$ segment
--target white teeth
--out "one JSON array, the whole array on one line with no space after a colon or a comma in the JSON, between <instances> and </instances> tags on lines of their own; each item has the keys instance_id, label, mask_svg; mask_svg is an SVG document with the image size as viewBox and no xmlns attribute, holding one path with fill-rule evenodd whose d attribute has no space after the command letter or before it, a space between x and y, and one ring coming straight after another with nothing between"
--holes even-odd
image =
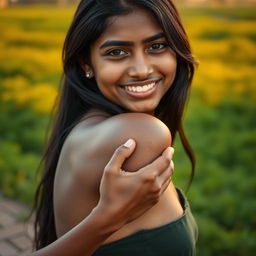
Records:
<instances>
[{"instance_id":1,"label":"white teeth","mask_svg":"<svg viewBox=\"0 0 256 256\"><path fill-rule=\"evenodd\" d=\"M154 87L156 83L155 82L147 85L141 86L125 86L125 89L129 91L136 92L144 92Z\"/></svg>"}]
</instances>

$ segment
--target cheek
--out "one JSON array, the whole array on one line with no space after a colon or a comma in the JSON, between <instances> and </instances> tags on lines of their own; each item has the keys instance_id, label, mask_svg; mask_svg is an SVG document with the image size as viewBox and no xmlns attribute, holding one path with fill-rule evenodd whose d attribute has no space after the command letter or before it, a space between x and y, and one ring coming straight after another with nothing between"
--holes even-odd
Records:
<instances>
[{"instance_id":1,"label":"cheek","mask_svg":"<svg viewBox=\"0 0 256 256\"><path fill-rule=\"evenodd\" d=\"M168 55L168 56L163 57L161 63L161 70L162 74L164 74L166 78L169 82L172 82L174 79L176 74L177 62L176 57L172 55Z\"/></svg>"},{"instance_id":2,"label":"cheek","mask_svg":"<svg viewBox=\"0 0 256 256\"><path fill-rule=\"evenodd\" d=\"M104 90L105 89L109 88L109 89L114 86L118 85L118 81L119 81L122 75L123 71L120 65L113 64L108 62L109 63L102 63L98 64L95 68L95 78L100 89Z\"/></svg>"}]
</instances>

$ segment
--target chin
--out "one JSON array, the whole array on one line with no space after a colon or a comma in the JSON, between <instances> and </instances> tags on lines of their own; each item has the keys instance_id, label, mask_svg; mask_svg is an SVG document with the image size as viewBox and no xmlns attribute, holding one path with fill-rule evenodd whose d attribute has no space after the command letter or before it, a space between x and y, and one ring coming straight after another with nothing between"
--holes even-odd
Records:
<instances>
[{"instance_id":1,"label":"chin","mask_svg":"<svg viewBox=\"0 0 256 256\"><path fill-rule=\"evenodd\" d=\"M156 107L152 107L153 106L149 107L141 107L129 109L130 112L139 113L144 113L153 114L155 110Z\"/></svg>"}]
</instances>

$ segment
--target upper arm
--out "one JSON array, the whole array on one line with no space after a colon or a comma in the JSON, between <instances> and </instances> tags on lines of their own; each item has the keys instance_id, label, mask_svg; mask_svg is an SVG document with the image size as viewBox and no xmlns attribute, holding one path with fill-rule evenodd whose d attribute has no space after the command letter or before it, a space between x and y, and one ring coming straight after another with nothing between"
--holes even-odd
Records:
<instances>
[{"instance_id":1,"label":"upper arm","mask_svg":"<svg viewBox=\"0 0 256 256\"><path fill-rule=\"evenodd\" d=\"M122 114L109 118L93 127L86 137L80 144L80 145L77 149L78 151L73 158L73 164L77 170L84 172L90 172L95 171L87 168L92 164L97 169L102 172L106 164L107 164L116 148L127 141L130 137L136 141L136 148L133 154L124 164L123 169L127 171L135 171L156 159L167 147L171 145L171 135L169 129L161 121L154 117L149 115L138 113L128 113L126 114Z\"/></svg>"},{"instance_id":2,"label":"upper arm","mask_svg":"<svg viewBox=\"0 0 256 256\"><path fill-rule=\"evenodd\" d=\"M73 216L73 220L80 220L90 213L91 209L96 206L99 194L98 191L100 182L104 168L110 159L115 149L125 142L130 138L136 140L136 149L130 158L126 160L122 168L126 171L135 171L155 160L167 147L171 145L171 135L168 128L159 120L152 116L139 113L128 113L114 116L98 123L88 127L68 145L69 149L64 157L68 163L69 168L66 171L65 177L66 181L60 190L58 187L59 208L63 208L61 202L68 200L72 206ZM63 179L59 174L59 179Z\"/></svg>"}]
</instances>

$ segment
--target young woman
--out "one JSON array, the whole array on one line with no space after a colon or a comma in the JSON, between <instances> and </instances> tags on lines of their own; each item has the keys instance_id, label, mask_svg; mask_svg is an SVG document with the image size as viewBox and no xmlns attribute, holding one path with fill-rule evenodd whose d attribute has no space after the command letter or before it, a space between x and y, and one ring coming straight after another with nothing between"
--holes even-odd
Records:
<instances>
[{"instance_id":1,"label":"young woman","mask_svg":"<svg viewBox=\"0 0 256 256\"><path fill-rule=\"evenodd\" d=\"M197 229L188 204L183 194L168 178L173 170L170 149L164 150L172 144L171 139L178 131L185 149L194 165L193 154L185 137L182 127L182 116L190 85L193 77L195 60L191 54L189 43L176 9L170 0L85 0L80 2L65 41L63 53L64 71L64 82L56 121L46 154L45 172L38 189L37 197L39 204L36 220L36 248L40 249L60 238L69 250L81 249L83 242L101 236L91 248L85 246L83 255L194 255L197 236ZM143 182L137 183L143 188L142 184L148 184L149 195L144 198L148 203L142 207L138 203L143 193L135 186L130 186L138 195L139 200L130 200L131 191L121 187L134 177L134 172L141 173L146 171L148 175L143 175ZM108 162L115 149L131 137L136 141L136 150L123 164L119 153ZM95 234L90 228L81 228L83 221L88 225L91 216L95 216L95 208L97 213L96 223L107 217L111 227ZM108 190L99 187L102 174L115 177L115 185L109 185L109 190L117 185L116 195L119 199L107 198ZM129 140L125 145L133 150L135 146L133 140ZM69 240L67 235L70 229L73 235ZM77 244L72 243L75 236ZM118 207L118 199L122 208Z\"/></svg>"}]
</instances>

